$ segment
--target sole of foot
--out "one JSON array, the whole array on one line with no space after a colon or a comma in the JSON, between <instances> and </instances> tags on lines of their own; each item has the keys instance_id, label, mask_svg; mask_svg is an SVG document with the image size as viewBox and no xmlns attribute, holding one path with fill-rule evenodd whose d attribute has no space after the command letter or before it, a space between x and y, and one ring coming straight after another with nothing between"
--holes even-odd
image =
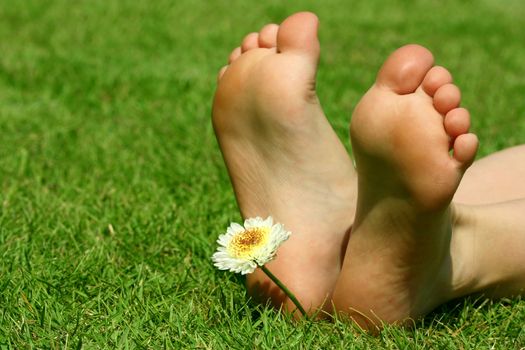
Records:
<instances>
[{"instance_id":1,"label":"sole of foot","mask_svg":"<svg viewBox=\"0 0 525 350\"><path fill-rule=\"evenodd\" d=\"M353 221L357 191L356 174L349 156L324 115L315 91L315 79L320 49L317 37L318 19L312 13L302 12L288 17L281 25L271 24L264 26L259 32L247 35L238 48L234 49L229 58L229 64L220 70L213 108L213 125L226 164L241 213L244 218L270 215L292 232L291 238L280 248L276 259L266 265L298 298L304 307L312 313L328 306L341 266L348 232ZM274 305L291 311L296 308L262 271L257 270L246 278L249 294L260 300L270 300Z\"/></svg>"},{"instance_id":2,"label":"sole of foot","mask_svg":"<svg viewBox=\"0 0 525 350\"><path fill-rule=\"evenodd\" d=\"M421 46L407 45L394 52L386 61L379 72L375 83L358 104L352 116L350 131L358 175L358 199L356 217L349 240L342 270L334 295L334 304L337 310L371 331L384 323L406 323L425 314L454 295L456 279L452 272L450 254L455 216L450 203L465 171L473 162L478 144L476 136L469 133L470 119L468 111L460 107L460 91L452 82L452 75L443 67L435 66L432 54Z\"/></svg>"}]
</instances>

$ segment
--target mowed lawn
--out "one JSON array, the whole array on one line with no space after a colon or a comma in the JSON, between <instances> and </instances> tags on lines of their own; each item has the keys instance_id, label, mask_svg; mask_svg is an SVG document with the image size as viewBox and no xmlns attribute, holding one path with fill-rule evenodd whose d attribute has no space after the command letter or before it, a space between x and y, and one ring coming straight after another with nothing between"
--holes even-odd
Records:
<instances>
[{"instance_id":1,"label":"mowed lawn","mask_svg":"<svg viewBox=\"0 0 525 350\"><path fill-rule=\"evenodd\" d=\"M245 34L271 22L278 22L296 10L312 10L321 18L322 55L318 86L320 98L332 124L350 151L347 130L351 110L372 82L381 63L392 50L406 43L420 43L433 50L437 63L450 69L463 92L463 105L471 109L473 128L481 140L480 157L503 148L525 142L525 48L524 33L525 3L519 0L447 1L349 1L337 0L292 2L272 1L89 1L0 1L0 349L80 349L143 348L262 349L403 348L518 349L525 346L525 298L488 301L478 296L451 302L417 323L411 331L388 326L378 337L370 336L343 322L293 322L272 309L249 302L240 277L214 269L210 260L217 237L231 221L241 220L209 119L216 73Z\"/></svg>"}]
</instances>

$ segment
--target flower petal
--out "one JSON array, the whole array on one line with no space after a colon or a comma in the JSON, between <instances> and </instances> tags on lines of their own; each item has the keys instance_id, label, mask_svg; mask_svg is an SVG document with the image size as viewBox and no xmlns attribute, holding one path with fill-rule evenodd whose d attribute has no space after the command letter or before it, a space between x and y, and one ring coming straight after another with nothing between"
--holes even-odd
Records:
<instances>
[{"instance_id":1,"label":"flower petal","mask_svg":"<svg viewBox=\"0 0 525 350\"><path fill-rule=\"evenodd\" d=\"M231 223L226 233L219 236L217 240L219 246L216 252L212 256L212 260L217 268L243 274L252 273L258 266L262 266L275 258L277 250L281 244L289 238L291 232L285 230L283 225L279 223L274 223L273 218L269 215L264 221L261 217L249 218L245 220L244 227L236 223ZM260 245L254 245L252 250L247 254L241 255L238 254L232 255L232 251L238 251L238 246L232 249L230 245L234 239L238 242L237 235L245 233L252 229L261 229L268 234L261 243Z\"/></svg>"},{"instance_id":2,"label":"flower petal","mask_svg":"<svg viewBox=\"0 0 525 350\"><path fill-rule=\"evenodd\" d=\"M273 220L272 216L268 216L262 223L262 226L268 227L272 227L273 225Z\"/></svg>"},{"instance_id":3,"label":"flower petal","mask_svg":"<svg viewBox=\"0 0 525 350\"><path fill-rule=\"evenodd\" d=\"M237 223L233 223L233 221L228 228L227 231L227 232L232 234L236 234L244 231L245 229L244 227Z\"/></svg>"},{"instance_id":4,"label":"flower petal","mask_svg":"<svg viewBox=\"0 0 525 350\"><path fill-rule=\"evenodd\" d=\"M244 225L244 226L246 230L256 227L261 227L262 220L260 217L257 217L253 218L249 218L245 220Z\"/></svg>"}]
</instances>

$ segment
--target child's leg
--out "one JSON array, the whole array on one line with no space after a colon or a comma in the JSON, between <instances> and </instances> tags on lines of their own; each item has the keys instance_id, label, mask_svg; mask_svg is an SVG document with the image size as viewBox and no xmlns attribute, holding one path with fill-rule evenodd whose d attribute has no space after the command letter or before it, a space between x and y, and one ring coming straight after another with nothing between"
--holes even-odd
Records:
<instances>
[{"instance_id":1,"label":"child's leg","mask_svg":"<svg viewBox=\"0 0 525 350\"><path fill-rule=\"evenodd\" d=\"M521 145L504 150L490 155L475 162L466 172L454 198L454 202L465 204L486 204L507 201L521 198L525 198L525 145Z\"/></svg>"},{"instance_id":2,"label":"child's leg","mask_svg":"<svg viewBox=\"0 0 525 350\"><path fill-rule=\"evenodd\" d=\"M456 297L476 292L481 292L490 297L500 297L524 294L525 288L525 198L517 200L480 206L458 206L458 219L456 223L457 229L454 233L454 244L451 250L451 268L455 277L454 286L463 288L457 288L451 297Z\"/></svg>"}]
</instances>

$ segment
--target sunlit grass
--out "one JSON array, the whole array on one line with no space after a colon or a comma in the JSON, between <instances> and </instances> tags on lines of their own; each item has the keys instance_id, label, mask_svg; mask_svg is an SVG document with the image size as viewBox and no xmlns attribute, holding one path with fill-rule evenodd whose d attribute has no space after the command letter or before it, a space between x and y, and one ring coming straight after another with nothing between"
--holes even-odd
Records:
<instances>
[{"instance_id":1,"label":"sunlit grass","mask_svg":"<svg viewBox=\"0 0 525 350\"><path fill-rule=\"evenodd\" d=\"M525 301L519 299L489 302L474 298L455 301L435 311L410 331L389 327L378 337L366 336L344 322L293 322L271 309L248 302L241 279L214 269L210 261L217 236L230 220L239 221L236 205L209 120L216 73L233 47L249 32L300 9L314 10L321 18L322 57L319 76L319 94L327 115L348 148L347 127L350 111L371 83L383 59L395 48L410 41L423 44L434 51L437 63L449 67L463 91L463 103L471 110L474 128L482 141L480 155L525 141L525 50L522 20L525 16L525 5L519 1L497 2L413 1L380 2L308 1L301 6L281 1L253 2L156 1L152 2L103 1L1 1L0 13L0 347L27 348L303 348L488 348L507 349L525 346Z\"/></svg>"}]
</instances>

